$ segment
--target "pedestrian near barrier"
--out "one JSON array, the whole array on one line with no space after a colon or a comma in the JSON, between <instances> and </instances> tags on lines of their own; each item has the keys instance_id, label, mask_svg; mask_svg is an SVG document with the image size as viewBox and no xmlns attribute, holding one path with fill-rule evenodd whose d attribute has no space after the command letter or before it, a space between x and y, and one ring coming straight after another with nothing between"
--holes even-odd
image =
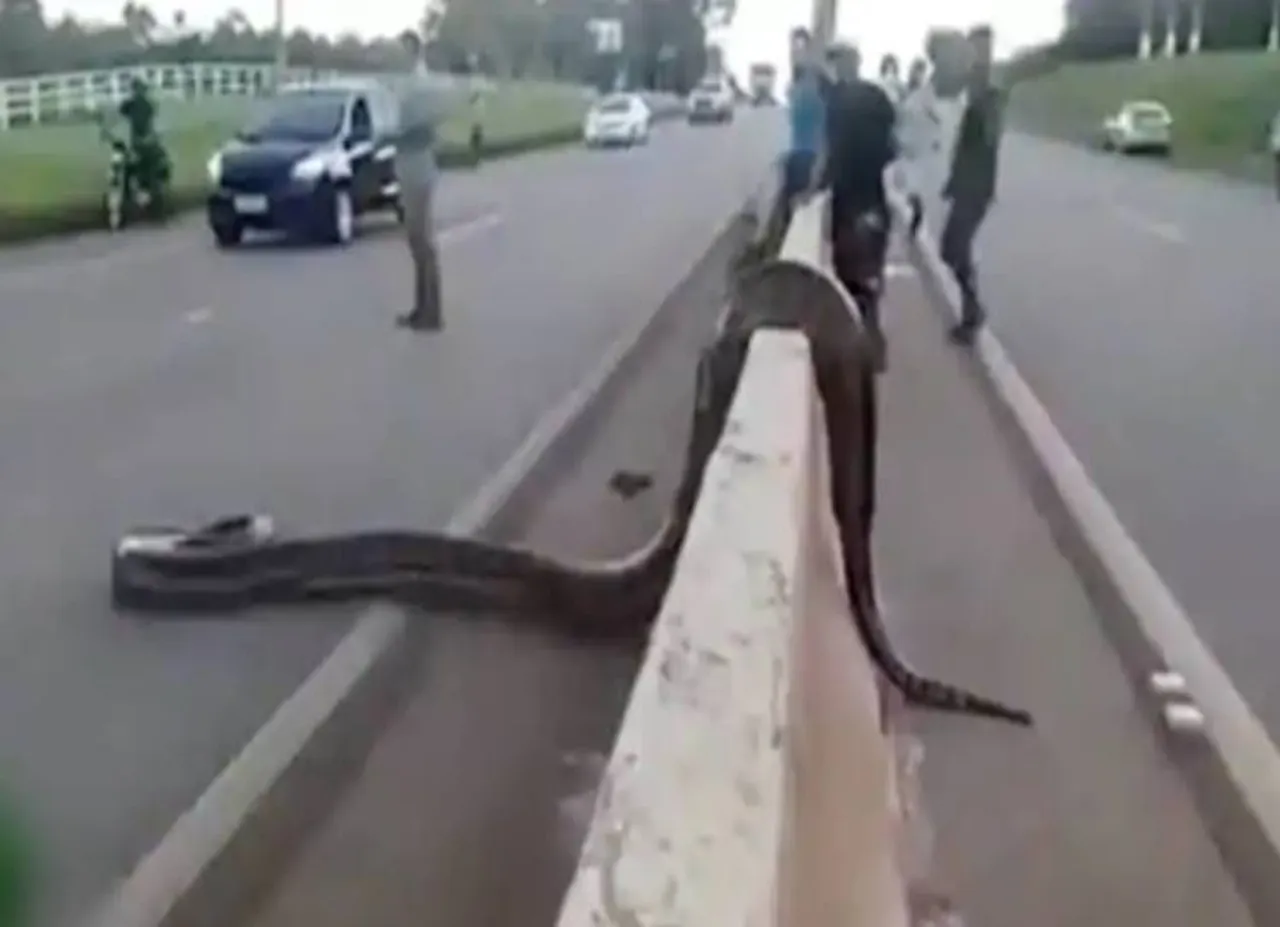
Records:
<instances>
[{"instance_id":1,"label":"pedestrian near barrier","mask_svg":"<svg viewBox=\"0 0 1280 927\"><path fill-rule=\"evenodd\" d=\"M940 237L940 255L954 277L962 297L961 318L950 334L953 342L970 345L986 320L986 310L979 296L973 252L974 241L995 198L1004 94L992 82L993 33L989 26L980 26L971 30L968 37L973 53L965 108L958 128L949 177L942 194L949 203L948 215Z\"/></svg>"},{"instance_id":2,"label":"pedestrian near barrier","mask_svg":"<svg viewBox=\"0 0 1280 927\"><path fill-rule=\"evenodd\" d=\"M895 184L907 201L909 210L909 230L913 238L918 235L924 216L925 160L940 149L941 122L931 84L928 78L928 66L924 58L917 58L911 65L905 90L898 112L898 137L899 157L894 166Z\"/></svg>"}]
</instances>

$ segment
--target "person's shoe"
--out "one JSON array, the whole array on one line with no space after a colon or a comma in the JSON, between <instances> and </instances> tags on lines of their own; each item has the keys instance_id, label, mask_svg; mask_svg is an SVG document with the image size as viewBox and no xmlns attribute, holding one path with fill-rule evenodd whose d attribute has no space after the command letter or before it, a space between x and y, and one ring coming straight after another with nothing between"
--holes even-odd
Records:
<instances>
[{"instance_id":1,"label":"person's shoe","mask_svg":"<svg viewBox=\"0 0 1280 927\"><path fill-rule=\"evenodd\" d=\"M969 346L973 344L980 326L971 322L959 322L950 329L949 336L950 341L955 344L965 346Z\"/></svg>"},{"instance_id":2,"label":"person's shoe","mask_svg":"<svg viewBox=\"0 0 1280 927\"><path fill-rule=\"evenodd\" d=\"M421 314L416 312L410 312L398 316L395 323L400 327L416 331L438 331L442 326L438 323L432 323Z\"/></svg>"}]
</instances>

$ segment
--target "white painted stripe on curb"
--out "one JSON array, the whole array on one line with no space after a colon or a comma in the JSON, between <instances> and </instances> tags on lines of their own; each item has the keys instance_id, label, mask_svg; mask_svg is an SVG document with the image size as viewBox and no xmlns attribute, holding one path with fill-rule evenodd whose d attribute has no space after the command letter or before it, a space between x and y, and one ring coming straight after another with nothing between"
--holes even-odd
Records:
<instances>
[{"instance_id":1,"label":"white painted stripe on curb","mask_svg":"<svg viewBox=\"0 0 1280 927\"><path fill-rule=\"evenodd\" d=\"M313 736L383 654L405 634L407 615L395 605L379 604L366 609L339 645L280 707L234 759L86 922L93 927L154 927L159 926L207 868L228 845L246 819ZM507 462L448 523L446 533L473 534L489 521L552 446L604 388L612 374L637 347L662 311L662 304L615 340L599 363L563 399L539 420ZM456 233L501 222L496 213L453 228Z\"/></svg>"},{"instance_id":2,"label":"white painted stripe on curb","mask_svg":"<svg viewBox=\"0 0 1280 927\"><path fill-rule=\"evenodd\" d=\"M1224 669L1198 635L1190 618L1135 542L990 329L984 327L973 348L1005 405L1009 408L1084 536L1168 669L1182 674L1206 719L1207 734L1239 792L1274 850L1280 854L1280 753L1261 721L1256 717ZM928 272L943 293L955 318L959 320L960 295L927 229L923 229L917 243ZM894 206L905 215L902 202Z\"/></svg>"}]
</instances>

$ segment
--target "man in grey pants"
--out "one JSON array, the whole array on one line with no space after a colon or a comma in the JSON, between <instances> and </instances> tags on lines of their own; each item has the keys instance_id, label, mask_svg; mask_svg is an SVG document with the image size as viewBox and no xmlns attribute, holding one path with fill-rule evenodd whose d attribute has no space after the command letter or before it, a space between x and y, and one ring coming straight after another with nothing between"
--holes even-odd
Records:
<instances>
[{"instance_id":1,"label":"man in grey pants","mask_svg":"<svg viewBox=\"0 0 1280 927\"><path fill-rule=\"evenodd\" d=\"M399 99L399 129L396 139L396 165L406 237L413 266L413 307L397 319L400 325L417 331L439 331L443 326L439 254L433 222L433 201L439 170L435 153L438 124L442 115L439 97L426 78L423 40L417 32L407 31L401 35L401 42L411 64L411 73L405 77Z\"/></svg>"}]
</instances>

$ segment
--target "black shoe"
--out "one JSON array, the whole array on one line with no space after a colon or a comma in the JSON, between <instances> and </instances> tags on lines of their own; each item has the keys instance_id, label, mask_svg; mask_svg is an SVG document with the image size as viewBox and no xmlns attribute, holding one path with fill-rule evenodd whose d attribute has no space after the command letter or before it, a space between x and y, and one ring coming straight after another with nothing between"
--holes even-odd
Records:
<instances>
[{"instance_id":1,"label":"black shoe","mask_svg":"<svg viewBox=\"0 0 1280 927\"><path fill-rule=\"evenodd\" d=\"M415 312L411 312L397 316L396 323L399 327L406 328L416 331L436 331L440 330L442 326L438 323L431 323L421 314Z\"/></svg>"}]
</instances>

